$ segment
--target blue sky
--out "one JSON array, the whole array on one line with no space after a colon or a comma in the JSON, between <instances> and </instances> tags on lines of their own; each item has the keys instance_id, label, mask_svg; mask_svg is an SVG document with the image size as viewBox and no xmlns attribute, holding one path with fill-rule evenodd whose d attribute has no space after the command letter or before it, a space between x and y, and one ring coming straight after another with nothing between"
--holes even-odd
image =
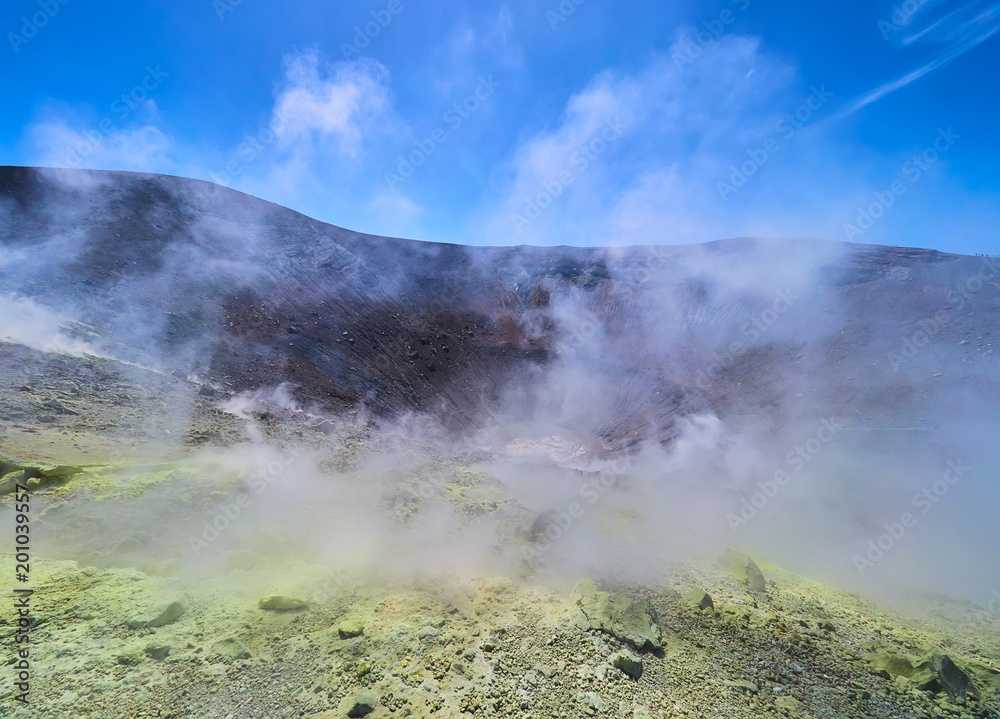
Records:
<instances>
[{"instance_id":1,"label":"blue sky","mask_svg":"<svg viewBox=\"0 0 1000 719\"><path fill-rule=\"evenodd\" d=\"M1000 67L1000 1L929 0L806 4L781 0L655 3L588 0L459 3L412 0L325 3L296 0L173 0L165 2L58 0L10 0L0 12L3 112L0 116L0 163L138 170L212 179L338 225L378 234L474 244L673 244L742 236L817 237L975 253L997 253L1000 204L997 71Z\"/></svg>"}]
</instances>

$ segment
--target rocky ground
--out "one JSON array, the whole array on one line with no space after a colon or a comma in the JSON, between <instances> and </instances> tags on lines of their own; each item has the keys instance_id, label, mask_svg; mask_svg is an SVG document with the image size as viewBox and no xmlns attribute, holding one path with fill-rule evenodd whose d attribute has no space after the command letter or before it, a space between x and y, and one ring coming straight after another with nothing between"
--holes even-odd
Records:
<instances>
[{"instance_id":1,"label":"rocky ground","mask_svg":"<svg viewBox=\"0 0 1000 719\"><path fill-rule=\"evenodd\" d=\"M19 630L13 608L0 611L0 639L7 648L0 715L17 719L153 717L243 718L312 717L712 717L1000 717L1000 618L983 608L940 598L920 598L905 615L821 585L734 551L716 560L678 563L658 580L639 587L586 578L560 579L524 562L506 577L466 570L401 569L390 564L330 562L299 506L301 526L264 524L251 514L253 477L224 455L225 444L178 445L176 457L141 461L119 454L108 460L88 441L101 406L87 416L61 413L55 423L32 421L51 397L71 408L78 399L62 374L51 370L44 381L26 376L21 396L36 412L7 427L0 493L19 483L30 487L32 542L29 706L16 702L14 639ZM488 475L466 468L469 457L441 457L425 446L412 447L422 461L406 469L404 482L379 496L380 510L395 524L413 523L435 500L469 522L496 516L506 545L532 546L541 520L504 498ZM341 428L338 434L294 413L284 419L223 417L218 424L237 435L251 426L314 452L330 476L346 476L397 440ZM49 447L39 461L25 454L38 445L10 441L33 433L51 432L53 447L76 444L87 462L73 462ZM199 531L225 507L242 509L218 539ZM378 529L367 520L340 537L358 536L354 555L365 555ZM7 492L0 503L0 526L13 533L16 496ZM0 554L0 576L14 577L14 555ZM192 535L206 542L204 561L192 559ZM106 391L127 392L110 373L99 384ZM431 475L441 477L432 495L422 491ZM325 512L322 493L315 493L313 512ZM101 372L102 362L94 358L83 371ZM160 378L174 393L182 380ZM337 502L353 502L338 488Z\"/></svg>"},{"instance_id":2,"label":"rocky ground","mask_svg":"<svg viewBox=\"0 0 1000 719\"><path fill-rule=\"evenodd\" d=\"M8 681L0 692L4 717L246 717L441 716L582 717L1000 717L997 618L970 606L937 602L937 623L915 622L763 564L764 590L752 591L735 573L710 564L681 565L660 587L601 592L587 579L570 592L505 577L454 577L397 584L335 575L319 565L267 562L246 554L217 576L196 583L119 568L104 569L48 560L34 562L31 705L19 709ZM6 643L14 631L8 612L0 629ZM3 572L13 571L5 555Z\"/></svg>"},{"instance_id":3,"label":"rocky ground","mask_svg":"<svg viewBox=\"0 0 1000 719\"><path fill-rule=\"evenodd\" d=\"M0 341L0 447L17 447L18 451L40 461L75 464L106 462L110 457L149 456L150 448L170 439L172 444L195 446L208 442L225 443L243 438L236 416L218 410L219 398L209 385L164 373L95 356L80 357L36 350L19 344Z\"/></svg>"}]
</instances>

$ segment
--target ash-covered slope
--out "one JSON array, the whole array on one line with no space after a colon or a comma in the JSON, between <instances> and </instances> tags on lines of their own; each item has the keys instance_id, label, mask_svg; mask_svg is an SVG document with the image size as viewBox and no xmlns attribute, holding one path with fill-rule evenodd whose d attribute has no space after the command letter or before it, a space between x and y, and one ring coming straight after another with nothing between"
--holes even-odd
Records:
<instances>
[{"instance_id":1,"label":"ash-covered slope","mask_svg":"<svg viewBox=\"0 0 1000 719\"><path fill-rule=\"evenodd\" d=\"M384 417L409 410L435 414L454 429L478 427L501 415L506 422L543 423L592 436L609 450L652 436L667 441L677 433L677 417L709 410L722 417L753 416L766 427L778 427L804 417L848 416L857 428L915 431L994 410L1000 397L991 331L1000 325L1000 267L987 260L922 250L802 240L727 240L700 246L606 248L461 246L370 236L318 222L282 207L200 181L134 173L48 170L0 167L0 283L8 317L0 333L18 338L10 297L76 323L78 337L109 355L208 383L232 393L291 383L298 401L332 411L362 407Z\"/></svg>"}]
</instances>

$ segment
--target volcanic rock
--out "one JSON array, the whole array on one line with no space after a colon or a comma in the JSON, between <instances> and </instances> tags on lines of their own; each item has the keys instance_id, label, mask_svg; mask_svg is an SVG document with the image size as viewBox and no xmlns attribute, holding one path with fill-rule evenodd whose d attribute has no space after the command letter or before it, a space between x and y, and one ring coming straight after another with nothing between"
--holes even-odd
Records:
<instances>
[{"instance_id":1,"label":"volcanic rock","mask_svg":"<svg viewBox=\"0 0 1000 719\"><path fill-rule=\"evenodd\" d=\"M656 611L648 601L631 599L622 595L600 591L591 579L581 579L577 583L570 597L570 605L575 615L574 619L577 626L585 630L597 630L611 635L641 651L662 649L662 633L659 627Z\"/></svg>"}]
</instances>

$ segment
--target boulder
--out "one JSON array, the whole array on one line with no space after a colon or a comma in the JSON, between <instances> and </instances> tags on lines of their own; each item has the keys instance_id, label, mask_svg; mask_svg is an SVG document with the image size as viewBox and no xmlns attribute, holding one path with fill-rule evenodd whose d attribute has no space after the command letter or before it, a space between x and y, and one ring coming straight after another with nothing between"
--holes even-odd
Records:
<instances>
[{"instance_id":1,"label":"boulder","mask_svg":"<svg viewBox=\"0 0 1000 719\"><path fill-rule=\"evenodd\" d=\"M145 623L145 628L156 628L168 625L174 622L187 611L188 607L184 601L174 601L169 604L157 617Z\"/></svg>"},{"instance_id":2,"label":"boulder","mask_svg":"<svg viewBox=\"0 0 1000 719\"><path fill-rule=\"evenodd\" d=\"M576 698L577 704L581 707L583 711L590 715L596 715L600 713L604 710L605 706L604 700L596 692L580 692Z\"/></svg>"},{"instance_id":3,"label":"boulder","mask_svg":"<svg viewBox=\"0 0 1000 719\"><path fill-rule=\"evenodd\" d=\"M373 694L365 692L348 700L347 717L354 718L358 718L367 716L373 712L377 705L378 701L377 697Z\"/></svg>"},{"instance_id":4,"label":"boulder","mask_svg":"<svg viewBox=\"0 0 1000 719\"><path fill-rule=\"evenodd\" d=\"M643 662L641 658L627 651L619 651L611 656L610 660L611 664L631 678L637 680L641 677L643 670Z\"/></svg>"},{"instance_id":5,"label":"boulder","mask_svg":"<svg viewBox=\"0 0 1000 719\"><path fill-rule=\"evenodd\" d=\"M131 667L137 666L142 663L143 659L142 653L134 652L118 655L117 654L116 660L119 665Z\"/></svg>"},{"instance_id":6,"label":"boulder","mask_svg":"<svg viewBox=\"0 0 1000 719\"><path fill-rule=\"evenodd\" d=\"M217 642L213 645L212 649L215 654L220 655L234 659L246 659L251 658L252 654L243 642L236 638L232 637L228 637Z\"/></svg>"},{"instance_id":7,"label":"boulder","mask_svg":"<svg viewBox=\"0 0 1000 719\"><path fill-rule=\"evenodd\" d=\"M639 651L657 651L662 649L662 633L658 625L658 617L652 605L647 600L634 600L619 594L599 591L595 583L589 579L581 579L574 588L569 601L576 627L586 630L597 630L611 635Z\"/></svg>"},{"instance_id":8,"label":"boulder","mask_svg":"<svg viewBox=\"0 0 1000 719\"><path fill-rule=\"evenodd\" d=\"M145 647L144 652L147 656L156 661L161 661L166 658L169 654L171 647L166 645L151 644Z\"/></svg>"},{"instance_id":9,"label":"boulder","mask_svg":"<svg viewBox=\"0 0 1000 719\"><path fill-rule=\"evenodd\" d=\"M364 632L364 624L360 620L354 619L342 621L337 627L338 636L342 639L347 639L361 636Z\"/></svg>"},{"instance_id":10,"label":"boulder","mask_svg":"<svg viewBox=\"0 0 1000 719\"><path fill-rule=\"evenodd\" d=\"M730 549L723 554L719 561L719 565L738 581L746 585L752 592L763 592L766 588L766 582L760 569L749 555Z\"/></svg>"},{"instance_id":11,"label":"boulder","mask_svg":"<svg viewBox=\"0 0 1000 719\"><path fill-rule=\"evenodd\" d=\"M897 676L912 677L917 671L914 662L911 657L886 650L881 650L865 655L864 659L876 673L882 674L888 678L893 678Z\"/></svg>"},{"instance_id":12,"label":"boulder","mask_svg":"<svg viewBox=\"0 0 1000 719\"><path fill-rule=\"evenodd\" d=\"M301 599L280 595L272 595L260 599L258 602L258 607L263 610L276 611L292 611L304 609L308 607L308 602Z\"/></svg>"},{"instance_id":13,"label":"boulder","mask_svg":"<svg viewBox=\"0 0 1000 719\"><path fill-rule=\"evenodd\" d=\"M969 696L978 698L979 694L968 675L954 663L948 655L933 653L922 661L918 668L919 673L910 678L920 689L937 693L945 693L952 703L964 703Z\"/></svg>"},{"instance_id":14,"label":"boulder","mask_svg":"<svg viewBox=\"0 0 1000 719\"><path fill-rule=\"evenodd\" d=\"M775 703L778 708L786 711L792 714L796 714L802 711L804 704L796 698L791 696L781 696L776 699Z\"/></svg>"},{"instance_id":15,"label":"boulder","mask_svg":"<svg viewBox=\"0 0 1000 719\"><path fill-rule=\"evenodd\" d=\"M170 624L174 622L187 611L188 607L186 602L182 600L172 602L154 618L148 621L142 620L129 620L126 625L131 629L158 628Z\"/></svg>"},{"instance_id":16,"label":"boulder","mask_svg":"<svg viewBox=\"0 0 1000 719\"><path fill-rule=\"evenodd\" d=\"M694 608L701 610L709 609L714 611L714 603L710 595L703 590L694 589L683 596L684 601Z\"/></svg>"},{"instance_id":17,"label":"boulder","mask_svg":"<svg viewBox=\"0 0 1000 719\"><path fill-rule=\"evenodd\" d=\"M901 678L918 689L938 694L944 693L952 703L963 703L968 696L979 697L978 691L967 674L953 662L949 656L935 652L918 658L885 650L880 650L865 656L865 661L869 663L875 672L885 678L897 681Z\"/></svg>"},{"instance_id":18,"label":"boulder","mask_svg":"<svg viewBox=\"0 0 1000 719\"><path fill-rule=\"evenodd\" d=\"M757 684L746 680L739 680L735 681L724 681L723 683L727 686L737 691L754 695L759 694L760 690Z\"/></svg>"}]
</instances>

